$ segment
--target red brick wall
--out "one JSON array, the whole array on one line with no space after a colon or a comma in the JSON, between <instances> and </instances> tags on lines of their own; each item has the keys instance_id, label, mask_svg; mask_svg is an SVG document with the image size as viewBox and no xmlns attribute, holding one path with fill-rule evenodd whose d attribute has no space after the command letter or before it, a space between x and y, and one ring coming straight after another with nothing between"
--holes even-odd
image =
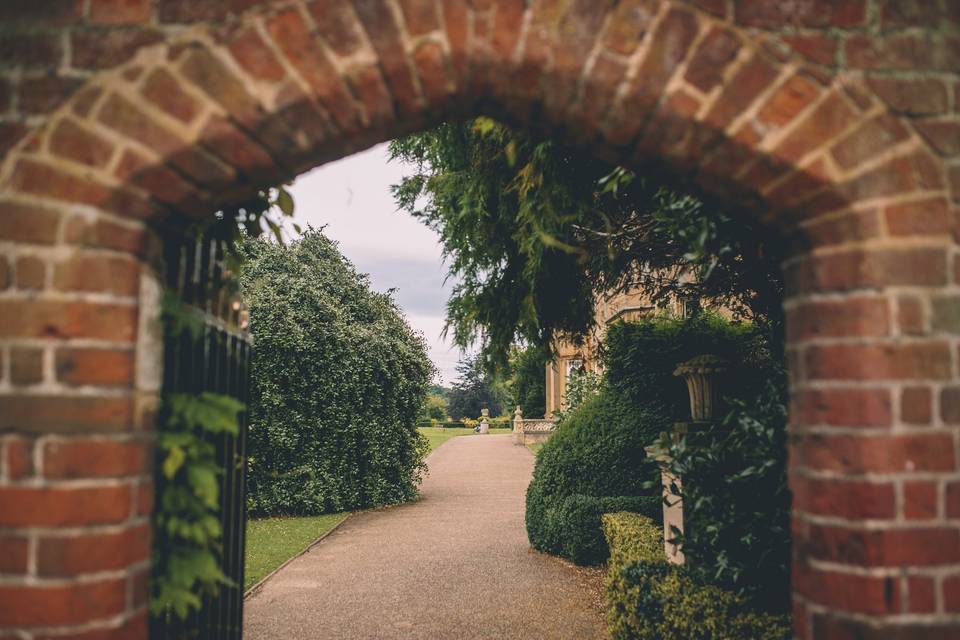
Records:
<instances>
[{"instance_id":1,"label":"red brick wall","mask_svg":"<svg viewBox=\"0 0 960 640\"><path fill-rule=\"evenodd\" d=\"M449 116L485 112L573 141L607 158L656 170L747 210L783 234L793 250L787 265L792 414L791 485L794 489L796 629L799 638L956 637L960 628L960 258L957 248L960 180L960 11L952 0L657 1L445 0L48 0L0 3L0 355L0 626L43 637L122 628L143 636L149 502L149 426L157 392L154 230L168 228L329 160Z\"/></svg>"}]
</instances>

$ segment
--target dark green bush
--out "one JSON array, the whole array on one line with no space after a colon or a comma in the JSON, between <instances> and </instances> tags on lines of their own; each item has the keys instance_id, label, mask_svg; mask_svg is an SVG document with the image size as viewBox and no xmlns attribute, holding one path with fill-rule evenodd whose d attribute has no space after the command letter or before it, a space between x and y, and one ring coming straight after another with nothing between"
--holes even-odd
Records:
<instances>
[{"instance_id":1,"label":"dark green bush","mask_svg":"<svg viewBox=\"0 0 960 640\"><path fill-rule=\"evenodd\" d=\"M773 612L787 612L790 606L790 497L786 479L786 430L787 422L785 381L782 375L767 380L750 402L734 401L730 411L718 428L685 439L670 447L671 472L683 478L685 533L679 537L692 570L711 582L746 596L760 609Z\"/></svg>"},{"instance_id":2,"label":"dark green bush","mask_svg":"<svg viewBox=\"0 0 960 640\"><path fill-rule=\"evenodd\" d=\"M600 564L608 558L609 548L603 533L601 518L606 513L625 511L638 512L655 519L662 518L662 501L659 495L639 496L600 497L575 494L565 498L560 504L548 517L553 518L557 529L563 556L580 565Z\"/></svg>"},{"instance_id":3,"label":"dark green bush","mask_svg":"<svg viewBox=\"0 0 960 640\"><path fill-rule=\"evenodd\" d=\"M526 495L526 524L530 543L535 549L557 554L565 552L555 512L568 496L659 496L658 472L654 463L646 458L644 447L650 444L667 425L666 421L650 413L639 412L623 402L612 390L605 388L570 415L545 444L537 456L534 473Z\"/></svg>"},{"instance_id":4,"label":"dark green bush","mask_svg":"<svg viewBox=\"0 0 960 640\"><path fill-rule=\"evenodd\" d=\"M755 612L751 609L746 599L734 593L703 582L684 568L668 564L664 556L662 527L650 519L635 513L611 513L603 516L603 528L610 547L610 558L606 583L609 629L614 640L783 640L791 635L789 617Z\"/></svg>"},{"instance_id":5,"label":"dark green bush","mask_svg":"<svg viewBox=\"0 0 960 640\"><path fill-rule=\"evenodd\" d=\"M254 514L315 514L369 507L405 501L415 497L427 447L425 439L416 431L415 422L424 403L432 368L423 339L412 331L390 296L371 291L367 281L339 252L335 244L313 229L288 246L253 240L243 247L248 255L241 277L241 287L250 309L250 328L254 341L249 429L249 511Z\"/></svg>"},{"instance_id":6,"label":"dark green bush","mask_svg":"<svg viewBox=\"0 0 960 640\"><path fill-rule=\"evenodd\" d=\"M672 374L679 363L701 354L713 354L730 361L737 374L726 379L727 385L720 389L726 395L741 397L745 390L756 389L770 363L763 334L749 323L733 323L711 313L705 312L688 319L658 317L636 322L618 322L610 327L606 339L605 373L607 382L631 405L676 420L689 419L690 413L688 394L685 383Z\"/></svg>"}]
</instances>

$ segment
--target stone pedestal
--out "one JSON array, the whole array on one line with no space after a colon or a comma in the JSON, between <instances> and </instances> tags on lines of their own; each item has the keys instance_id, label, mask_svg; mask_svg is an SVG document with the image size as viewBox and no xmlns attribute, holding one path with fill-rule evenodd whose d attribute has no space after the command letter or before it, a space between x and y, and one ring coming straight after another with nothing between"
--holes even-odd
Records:
<instances>
[{"instance_id":1,"label":"stone pedestal","mask_svg":"<svg viewBox=\"0 0 960 640\"><path fill-rule=\"evenodd\" d=\"M680 566L686 562L679 545L671 542L676 537L676 532L683 533L684 529L682 497L673 494L670 488L672 484L682 490L681 479L673 475L666 469L671 459L667 454L660 453L658 447L647 447L646 452L660 464L661 470L662 496L664 501L663 506L663 528L664 550L667 561Z\"/></svg>"},{"instance_id":2,"label":"stone pedestal","mask_svg":"<svg viewBox=\"0 0 960 640\"><path fill-rule=\"evenodd\" d=\"M481 410L481 417L479 433L484 434L488 434L490 426L488 421L489 413L488 409L485 408Z\"/></svg>"},{"instance_id":3,"label":"stone pedestal","mask_svg":"<svg viewBox=\"0 0 960 640\"><path fill-rule=\"evenodd\" d=\"M524 445L523 420L521 407L517 404L515 411L513 422L513 428L512 435L513 443L519 445Z\"/></svg>"}]
</instances>

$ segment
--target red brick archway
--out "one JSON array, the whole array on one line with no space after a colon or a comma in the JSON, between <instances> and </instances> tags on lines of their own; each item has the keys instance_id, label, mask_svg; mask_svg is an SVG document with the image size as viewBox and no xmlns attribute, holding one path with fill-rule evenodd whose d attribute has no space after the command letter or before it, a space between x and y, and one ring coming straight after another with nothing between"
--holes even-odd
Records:
<instances>
[{"instance_id":1,"label":"red brick archway","mask_svg":"<svg viewBox=\"0 0 960 640\"><path fill-rule=\"evenodd\" d=\"M650 163L708 195L725 197L776 228L796 249L787 266L792 393L791 483L795 499L795 624L798 637L954 637L960 629L960 269L957 217L960 192L960 13L952 1L702 0L695 2L562 0L13 0L0 7L0 331L0 631L17 628L29 637L143 634L150 504L149 440L158 390L156 232L334 158L453 115L489 112L635 166Z\"/></svg>"}]
</instances>

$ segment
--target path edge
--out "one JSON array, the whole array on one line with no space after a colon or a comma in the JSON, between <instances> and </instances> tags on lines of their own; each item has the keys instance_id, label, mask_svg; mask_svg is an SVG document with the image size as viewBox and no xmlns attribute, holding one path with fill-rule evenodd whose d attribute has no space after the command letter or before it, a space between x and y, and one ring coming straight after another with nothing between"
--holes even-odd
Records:
<instances>
[{"instance_id":1,"label":"path edge","mask_svg":"<svg viewBox=\"0 0 960 640\"><path fill-rule=\"evenodd\" d=\"M341 521L313 541L302 550L285 561L249 588L244 591L243 599L246 600L255 595L262 589L266 582L292 562L310 551L327 537L333 533L355 514L351 512L346 515Z\"/></svg>"}]
</instances>

